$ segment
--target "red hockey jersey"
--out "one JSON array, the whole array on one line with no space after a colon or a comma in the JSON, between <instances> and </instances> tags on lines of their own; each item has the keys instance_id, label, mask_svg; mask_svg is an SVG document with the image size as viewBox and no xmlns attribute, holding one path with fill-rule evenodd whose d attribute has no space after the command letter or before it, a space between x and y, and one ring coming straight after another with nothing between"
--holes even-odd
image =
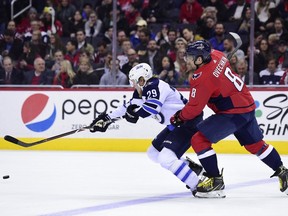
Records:
<instances>
[{"instance_id":1,"label":"red hockey jersey","mask_svg":"<svg viewBox=\"0 0 288 216\"><path fill-rule=\"evenodd\" d=\"M179 117L184 120L192 119L201 113L205 106L206 105L212 109L216 113L228 113L233 114L250 112L256 108L254 101L248 89L244 83L239 77L231 68L228 60L222 52L214 50L211 53L212 60L207 64L197 69L190 80L190 92L189 101L182 110Z\"/></svg>"}]
</instances>

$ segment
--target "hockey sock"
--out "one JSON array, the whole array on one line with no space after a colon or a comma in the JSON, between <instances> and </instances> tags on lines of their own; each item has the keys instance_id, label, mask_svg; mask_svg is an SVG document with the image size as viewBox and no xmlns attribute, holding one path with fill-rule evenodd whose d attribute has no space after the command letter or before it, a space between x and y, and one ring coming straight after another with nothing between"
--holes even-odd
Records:
<instances>
[{"instance_id":1,"label":"hockey sock","mask_svg":"<svg viewBox=\"0 0 288 216\"><path fill-rule=\"evenodd\" d=\"M218 163L216 154L214 150L213 149L209 149L209 150L202 154L199 154L198 157L199 160L206 172L208 176L215 177L220 175L218 167Z\"/></svg>"},{"instance_id":2,"label":"hockey sock","mask_svg":"<svg viewBox=\"0 0 288 216\"><path fill-rule=\"evenodd\" d=\"M197 176L190 168L187 164L187 163L180 160L176 160L169 169L174 175L184 183L189 186L192 191L197 185L199 180Z\"/></svg>"},{"instance_id":3,"label":"hockey sock","mask_svg":"<svg viewBox=\"0 0 288 216\"><path fill-rule=\"evenodd\" d=\"M269 147L261 154L257 157L261 160L267 165L275 171L283 164L280 157L279 153L277 152L273 146L269 145Z\"/></svg>"}]
</instances>

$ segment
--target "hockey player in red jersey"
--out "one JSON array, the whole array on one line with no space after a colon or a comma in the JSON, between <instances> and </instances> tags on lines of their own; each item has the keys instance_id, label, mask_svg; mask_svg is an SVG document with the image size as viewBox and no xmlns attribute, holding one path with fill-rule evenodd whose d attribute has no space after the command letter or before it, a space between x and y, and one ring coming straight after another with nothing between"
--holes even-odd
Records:
<instances>
[{"instance_id":1,"label":"hockey player in red jersey","mask_svg":"<svg viewBox=\"0 0 288 216\"><path fill-rule=\"evenodd\" d=\"M280 183L280 190L288 195L288 169L284 167L278 152L270 145L263 141L263 137L255 117L255 106L254 101L249 91L243 82L231 68L228 60L223 53L216 50L211 50L210 44L204 40L200 40L188 45L186 52L186 63L195 70L190 82L190 92L189 101L182 110L175 113L170 120L173 125L179 125L186 121L194 118L201 113L206 105L213 110L216 114L209 117L197 125L199 131L191 138L191 144L200 161L206 172L206 177L199 182L194 196L207 198L214 197L225 197L224 190L225 186L222 173L219 172L216 154L212 147L212 143L216 143L231 134L235 136L241 145L249 152L256 155L264 163L276 172L270 177L278 176Z\"/></svg>"}]
</instances>

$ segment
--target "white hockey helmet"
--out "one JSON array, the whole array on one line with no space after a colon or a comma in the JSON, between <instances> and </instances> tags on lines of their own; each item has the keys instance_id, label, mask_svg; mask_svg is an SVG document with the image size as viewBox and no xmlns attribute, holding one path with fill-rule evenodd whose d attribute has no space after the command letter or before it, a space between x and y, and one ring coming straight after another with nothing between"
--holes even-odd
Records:
<instances>
[{"instance_id":1,"label":"white hockey helmet","mask_svg":"<svg viewBox=\"0 0 288 216\"><path fill-rule=\"evenodd\" d=\"M146 84L147 80L148 80L153 76L152 69L147 63L140 63L132 68L129 73L129 81L131 86L134 87L136 83L138 86L139 79L141 77L143 77L145 81L144 85ZM141 88L144 86L139 86Z\"/></svg>"}]
</instances>

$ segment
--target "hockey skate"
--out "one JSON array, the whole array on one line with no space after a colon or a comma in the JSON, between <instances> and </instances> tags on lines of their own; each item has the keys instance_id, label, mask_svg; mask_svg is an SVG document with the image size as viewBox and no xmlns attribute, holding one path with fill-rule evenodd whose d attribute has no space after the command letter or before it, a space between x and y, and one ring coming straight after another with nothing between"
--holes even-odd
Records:
<instances>
[{"instance_id":1,"label":"hockey skate","mask_svg":"<svg viewBox=\"0 0 288 216\"><path fill-rule=\"evenodd\" d=\"M195 197L202 198L225 198L226 196L224 192L225 185L223 179L223 170L222 168L221 175L217 177L210 177L205 174L205 173L202 175L206 176L205 178L198 183L196 190Z\"/></svg>"},{"instance_id":2,"label":"hockey skate","mask_svg":"<svg viewBox=\"0 0 288 216\"><path fill-rule=\"evenodd\" d=\"M194 162L193 160L186 156L186 160L188 163L188 165L190 168L191 169L195 172L198 177L199 175L199 177L203 175L204 170L202 166L201 165Z\"/></svg>"},{"instance_id":3,"label":"hockey skate","mask_svg":"<svg viewBox=\"0 0 288 216\"><path fill-rule=\"evenodd\" d=\"M188 163L189 168L200 178L198 179L201 179L204 172L204 168L199 164L198 164L188 157L186 155L186 160ZM191 190L191 191L193 195L194 196L195 196L196 190L197 189L193 189L193 190L187 185L186 184L186 188Z\"/></svg>"},{"instance_id":4,"label":"hockey skate","mask_svg":"<svg viewBox=\"0 0 288 216\"><path fill-rule=\"evenodd\" d=\"M271 178L275 176L278 176L280 185L280 191L283 192L288 195L288 169L282 165L282 166L279 167L276 171L271 177Z\"/></svg>"}]
</instances>

